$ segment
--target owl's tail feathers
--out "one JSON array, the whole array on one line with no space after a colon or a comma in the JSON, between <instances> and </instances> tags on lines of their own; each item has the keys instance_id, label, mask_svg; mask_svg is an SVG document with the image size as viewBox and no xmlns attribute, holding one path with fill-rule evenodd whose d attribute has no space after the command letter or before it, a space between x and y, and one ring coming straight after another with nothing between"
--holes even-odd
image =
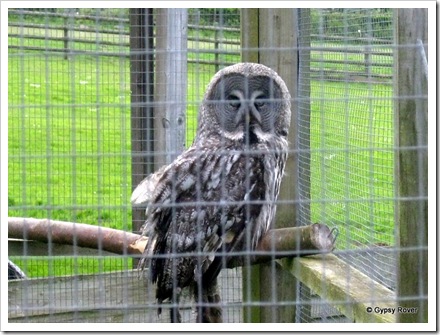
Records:
<instances>
[{"instance_id":1,"label":"owl's tail feathers","mask_svg":"<svg viewBox=\"0 0 440 335\"><path fill-rule=\"evenodd\" d=\"M196 310L197 308L197 322L202 323L223 323L220 293L216 278L206 287L201 287L202 292L199 295L199 288L196 284L195 296L195 300L197 303Z\"/></svg>"},{"instance_id":2,"label":"owl's tail feathers","mask_svg":"<svg viewBox=\"0 0 440 335\"><path fill-rule=\"evenodd\" d=\"M211 283L215 281L218 276L224 265L228 263L229 259L218 255L213 260L208 266L206 270L204 270L202 277L202 287L210 287ZM239 233L234 236L232 242L224 246L223 252L229 253L234 250L239 242L243 239L244 233L244 228Z\"/></svg>"}]
</instances>

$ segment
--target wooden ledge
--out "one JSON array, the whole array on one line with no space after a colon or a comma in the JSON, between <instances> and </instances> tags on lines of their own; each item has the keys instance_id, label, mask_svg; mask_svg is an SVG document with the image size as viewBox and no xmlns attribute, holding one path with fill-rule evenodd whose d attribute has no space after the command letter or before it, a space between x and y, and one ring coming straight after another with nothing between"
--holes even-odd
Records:
<instances>
[{"instance_id":1,"label":"wooden ledge","mask_svg":"<svg viewBox=\"0 0 440 335\"><path fill-rule=\"evenodd\" d=\"M333 305L343 314L352 320L362 323L373 322L382 322L392 323L396 322L397 308L395 301L395 293L389 289L375 281L332 254L282 259L277 261L282 265L284 269L290 272L299 280L321 297L327 300Z\"/></svg>"}]
</instances>

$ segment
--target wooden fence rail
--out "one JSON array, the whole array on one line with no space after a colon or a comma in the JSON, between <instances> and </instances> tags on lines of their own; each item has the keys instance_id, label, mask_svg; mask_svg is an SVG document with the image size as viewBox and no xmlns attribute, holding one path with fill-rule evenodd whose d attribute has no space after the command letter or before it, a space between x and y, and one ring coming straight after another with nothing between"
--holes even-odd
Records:
<instances>
[{"instance_id":1,"label":"wooden fence rail","mask_svg":"<svg viewBox=\"0 0 440 335\"><path fill-rule=\"evenodd\" d=\"M22 15L38 17L50 17L54 18L54 17L66 19L72 18L79 19L96 21L96 20L108 22L112 22L123 23L128 25L129 19L127 18L123 18L103 16L89 15L76 14L72 15L72 13L58 13L47 11L33 11L21 9L17 10L13 9L8 9L8 15Z\"/></svg>"},{"instance_id":2,"label":"wooden fence rail","mask_svg":"<svg viewBox=\"0 0 440 335\"><path fill-rule=\"evenodd\" d=\"M80 54L119 57L130 57L129 42L128 21L122 18L99 17L99 21L114 22L119 24L117 29L106 27L89 27L85 25L73 25L68 22L67 18L73 18L70 14L28 11L24 10L10 10L9 14L33 16L45 16L64 18L66 24L40 24L24 22L9 22L10 31L9 38L33 40L40 40L63 43L58 47L54 45L48 46L22 45L10 39L8 49L49 53L62 53L66 59L71 55ZM380 69L389 69L393 68L392 57L392 51L389 40L367 37L327 36L312 33L311 38L315 45L312 45L311 72L312 79L323 80L337 80L380 83L392 83L392 71L372 71L373 68ZM210 65L215 66L216 71L222 66L230 65L240 60L240 39L224 38L223 33L241 33L239 28L215 26L203 26L188 24L188 31L210 31L214 33L214 37L199 36L189 33L188 38L189 46L197 46L189 48L188 63ZM90 50L78 49L75 44L80 43L92 46L115 48L115 50ZM75 15L74 19L97 20L95 16L81 15ZM359 60L347 59L346 54L363 56ZM204 59L195 55L212 54L212 60ZM322 64L332 65L335 67L322 69ZM88 38L84 37L84 33L96 34ZM202 47L198 48L197 43L203 43ZM323 55L333 55L331 59ZM347 68L347 66L356 67L358 69ZM336 44L328 46L329 42ZM350 42L348 46L343 43ZM226 60L223 56L228 56ZM380 62L377 57L381 57Z\"/></svg>"}]
</instances>

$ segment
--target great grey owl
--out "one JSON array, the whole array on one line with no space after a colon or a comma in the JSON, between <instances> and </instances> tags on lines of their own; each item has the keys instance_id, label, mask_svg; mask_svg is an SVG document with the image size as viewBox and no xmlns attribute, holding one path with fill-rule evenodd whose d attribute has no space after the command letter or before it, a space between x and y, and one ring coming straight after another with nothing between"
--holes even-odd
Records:
<instances>
[{"instance_id":1,"label":"great grey owl","mask_svg":"<svg viewBox=\"0 0 440 335\"><path fill-rule=\"evenodd\" d=\"M276 72L263 65L251 63L240 63L225 68L217 73L210 82L200 108L197 132L193 144L170 164L144 179L133 192L131 200L134 205L146 204L146 221L143 234L148 236L148 242L140 263L140 268L148 266L151 281L157 285L156 296L159 304L165 301L172 301L171 318L172 322L180 322L181 318L177 306L182 288L191 287L196 302L197 322L223 322L217 278L220 271L232 257L236 257L240 251L252 251L269 228L274 220L277 199L287 157L288 145L287 138L291 115L290 106L290 95L284 82Z\"/></svg>"}]
</instances>

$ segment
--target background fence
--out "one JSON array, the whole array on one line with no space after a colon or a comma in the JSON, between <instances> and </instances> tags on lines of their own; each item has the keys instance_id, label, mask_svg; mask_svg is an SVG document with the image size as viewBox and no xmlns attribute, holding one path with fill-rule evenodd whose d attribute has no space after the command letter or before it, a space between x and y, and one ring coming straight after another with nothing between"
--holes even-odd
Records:
<instances>
[{"instance_id":1,"label":"background fence","mask_svg":"<svg viewBox=\"0 0 440 335\"><path fill-rule=\"evenodd\" d=\"M396 223L409 214L402 214L401 199L423 217L428 194L417 177L417 194L403 194L401 189L405 160L406 146L416 155L413 161L420 163L412 175L423 176L427 142L412 133L406 143L395 130L405 126L396 110L410 95L423 104L427 98L423 87L417 92L404 93L398 71L403 49L419 56L421 47L403 38L405 24L411 29L410 19L390 9L326 9L278 10L192 9L171 14L165 10L87 9L9 9L8 127L9 131L8 164L9 169L8 194L9 216L43 218L84 223L136 232L144 220L143 210L132 209L129 200L133 186L190 144L195 133L197 110L208 82L219 68L241 61L257 61L275 68L288 85L294 100L292 134L289 170L281 192L277 227L321 222L340 230L335 254L350 266L341 282L355 285L359 270L373 280L374 286L359 287L366 292L363 303L391 306L391 302L419 308L411 321L424 321L426 303L426 227L422 221L417 221L418 232L403 245L403 238ZM137 259L74 247L61 251L55 244L37 244L26 241L9 241L10 258L33 280L9 289L10 300L26 302L19 306L10 305L10 322L60 321L68 311L68 321L141 322L169 321L156 318L152 288L136 278L131 271ZM350 322L358 320L359 314L347 312L352 296L333 295L324 271L333 264L331 259L322 261L320 284L313 286L305 278L307 264L298 262L290 271L271 263L257 267L221 271L226 321ZM413 279L403 279L416 285L403 290L397 273L405 267L405 252L421 266ZM184 301L184 320L193 320L190 301ZM296 60L298 67L282 65L283 57ZM279 20L294 22L288 35ZM50 302L34 296L45 290ZM265 278L272 278L271 282L256 288L255 283L266 282ZM428 46L426 36L421 38L422 48ZM117 277L102 273L119 270ZM64 275L75 276L67 285ZM72 289L65 294L65 286L72 284ZM147 295L139 297L143 289Z\"/></svg>"},{"instance_id":2,"label":"background fence","mask_svg":"<svg viewBox=\"0 0 440 335\"><path fill-rule=\"evenodd\" d=\"M299 98L304 99L299 112L299 148L303 150L299 157L303 172L299 177L299 193L305 204L299 208L305 222L324 222L339 229L338 246L343 251L338 256L390 289L396 290L396 271L394 203L394 138L392 69L393 63L392 51L393 19L392 11L365 9L346 9L328 17L319 9L313 16L303 12L304 20L300 22L299 30L303 37L300 41L300 49L310 50L307 61L300 64ZM341 314L321 305L324 318L341 321ZM309 302L315 297L302 283L300 287L301 297ZM341 36L328 35L328 26L338 26ZM309 19L318 13L320 23L314 26ZM302 315L302 309L310 314L308 306L300 309L299 319L307 319L307 315Z\"/></svg>"},{"instance_id":3,"label":"background fence","mask_svg":"<svg viewBox=\"0 0 440 335\"><path fill-rule=\"evenodd\" d=\"M379 82L392 83L392 48L379 48L392 42L392 23L390 19L391 11L383 9L378 16L375 12L375 34L381 37L366 37L367 31L364 23L349 24L350 28L359 27L357 31L351 32L349 37L336 29L342 22L342 14L337 17L338 22L332 22L333 12L325 16L326 10L316 10L313 16L314 22L310 38L322 46L315 47L311 60L311 72L316 79L324 76L328 79L360 82L368 77ZM129 57L129 22L127 10L122 17L85 15L74 9L50 13L37 11L21 10L10 10L9 15L13 18L21 16L31 18L18 22L10 22L9 27L10 49L19 49L32 51L61 52L66 57L75 52L84 53L84 45L96 45L96 39L99 39L100 55L119 56ZM221 21L225 15L218 15L218 22L213 19L201 27L201 13L195 10L190 17L192 23L188 24L188 63L215 65L217 70L222 66L234 64L240 56L240 41L239 14L227 14L236 19L226 26ZM360 13L351 13L352 21L366 19ZM351 49L334 47L346 43L357 47ZM327 18L325 25L332 27L324 32L323 18ZM42 23L48 17L51 21L50 26ZM41 44L44 40L48 41L48 46ZM336 32L341 35L329 35ZM381 72L381 68L388 69Z\"/></svg>"}]
</instances>

